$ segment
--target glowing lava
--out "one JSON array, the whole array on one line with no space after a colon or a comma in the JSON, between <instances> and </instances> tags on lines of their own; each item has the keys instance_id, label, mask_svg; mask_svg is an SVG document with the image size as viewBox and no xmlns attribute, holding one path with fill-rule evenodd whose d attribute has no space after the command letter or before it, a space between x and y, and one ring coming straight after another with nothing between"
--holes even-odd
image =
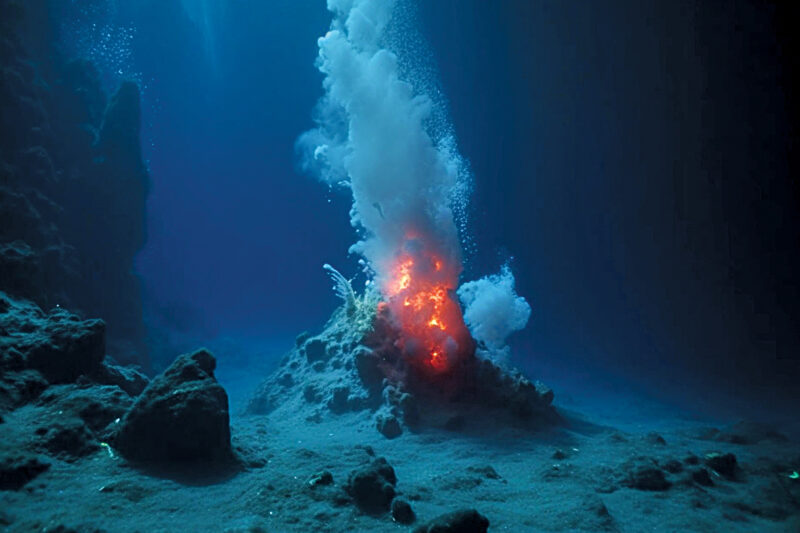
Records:
<instances>
[{"instance_id":1,"label":"glowing lava","mask_svg":"<svg viewBox=\"0 0 800 533\"><path fill-rule=\"evenodd\" d=\"M460 266L450 267L444 259L433 254L420 251L418 247L412 247L415 251L405 251L399 254L391 271L391 277L384 282L383 293L391 312L402 332L400 343L403 351L412 362L420 362L437 372L446 371L469 344L469 335L459 306L453 296Z\"/></svg>"}]
</instances>

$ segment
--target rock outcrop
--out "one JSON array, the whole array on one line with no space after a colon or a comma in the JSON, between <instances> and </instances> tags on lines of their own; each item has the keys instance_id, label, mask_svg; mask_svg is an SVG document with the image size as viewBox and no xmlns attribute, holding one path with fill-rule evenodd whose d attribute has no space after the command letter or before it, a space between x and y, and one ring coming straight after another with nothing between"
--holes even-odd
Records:
<instances>
[{"instance_id":1,"label":"rock outcrop","mask_svg":"<svg viewBox=\"0 0 800 533\"><path fill-rule=\"evenodd\" d=\"M0 150L0 290L14 297L30 300L46 310L62 305L82 318L101 317L106 323L109 342L118 361L147 365L140 284L133 272L133 258L145 241L145 205L149 178L141 157L139 95L138 86L126 82L107 99L95 66L86 60L66 60L56 49L56 39L41 0L22 2L0 0L0 136L3 140Z\"/></svg>"},{"instance_id":2,"label":"rock outcrop","mask_svg":"<svg viewBox=\"0 0 800 533\"><path fill-rule=\"evenodd\" d=\"M216 362L214 356L206 350L199 350L193 353L182 355L162 374L154 378L117 425L110 439L113 447L128 459L150 465L191 465L195 467L210 468L232 463L234 459L231 443L227 394L214 376Z\"/></svg>"}]
</instances>

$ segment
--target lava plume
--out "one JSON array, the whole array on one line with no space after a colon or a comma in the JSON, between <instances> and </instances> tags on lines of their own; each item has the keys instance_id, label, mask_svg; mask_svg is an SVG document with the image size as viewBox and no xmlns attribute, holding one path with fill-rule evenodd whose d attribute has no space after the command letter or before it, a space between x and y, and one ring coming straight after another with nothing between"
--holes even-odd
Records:
<instances>
[{"instance_id":1,"label":"lava plume","mask_svg":"<svg viewBox=\"0 0 800 533\"><path fill-rule=\"evenodd\" d=\"M385 279L381 290L392 319L401 332L399 347L411 364L419 364L437 372L446 371L470 347L469 334L463 319L460 307L454 297L460 266L449 264L444 257L429 250L421 237L409 236L400 252L396 254L394 266L389 277Z\"/></svg>"}]
</instances>

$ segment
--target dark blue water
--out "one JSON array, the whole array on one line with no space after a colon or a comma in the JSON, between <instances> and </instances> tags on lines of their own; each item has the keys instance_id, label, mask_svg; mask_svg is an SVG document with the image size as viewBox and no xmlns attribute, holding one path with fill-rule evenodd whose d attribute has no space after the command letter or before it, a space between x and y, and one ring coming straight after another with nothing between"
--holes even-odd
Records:
<instances>
[{"instance_id":1,"label":"dark blue water","mask_svg":"<svg viewBox=\"0 0 800 533\"><path fill-rule=\"evenodd\" d=\"M699 396L783 409L798 397L798 188L790 173L790 144L794 134L784 30L776 9L740 1L729 7L667 2L490 2L447 0L421 3L411 18L424 42L422 64L434 66L462 154L470 163L474 179L468 235L472 243L463 278L472 279L495 271L510 258L519 291L533 306L529 327L512 337L513 362L534 375L579 389L624 385L684 405L695 405ZM349 197L299 172L295 141L309 127L323 79L314 66L316 39L327 31L330 19L322 1L218 2L166 0L134 3L92 2L63 8L65 45L95 54L97 24L107 28L113 54L102 72L109 87L130 76L143 84L143 141L153 183L148 205L148 240L136 263L144 284L155 359L163 365L182 337L208 342L229 336L289 341L297 332L321 328L337 302L321 267L327 261L351 277L359 268L346 250L356 239L348 221Z\"/></svg>"}]
</instances>

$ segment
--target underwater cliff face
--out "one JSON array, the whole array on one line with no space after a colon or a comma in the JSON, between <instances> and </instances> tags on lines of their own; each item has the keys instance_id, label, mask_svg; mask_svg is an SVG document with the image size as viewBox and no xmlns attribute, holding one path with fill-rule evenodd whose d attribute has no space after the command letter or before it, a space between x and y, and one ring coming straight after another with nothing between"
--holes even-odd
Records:
<instances>
[{"instance_id":1,"label":"underwater cliff face","mask_svg":"<svg viewBox=\"0 0 800 533\"><path fill-rule=\"evenodd\" d=\"M0 188L0 289L15 297L29 298L45 309L61 306L90 317L101 317L107 322L109 335L118 359L147 365L140 282L133 270L133 258L145 243L145 203L149 179L142 160L140 144L140 94L136 84L122 84L114 94L107 96L101 87L96 67L89 61L61 59L55 36L48 33L50 18L45 2L5 2L3 6L2 102L3 176Z\"/></svg>"}]
</instances>

